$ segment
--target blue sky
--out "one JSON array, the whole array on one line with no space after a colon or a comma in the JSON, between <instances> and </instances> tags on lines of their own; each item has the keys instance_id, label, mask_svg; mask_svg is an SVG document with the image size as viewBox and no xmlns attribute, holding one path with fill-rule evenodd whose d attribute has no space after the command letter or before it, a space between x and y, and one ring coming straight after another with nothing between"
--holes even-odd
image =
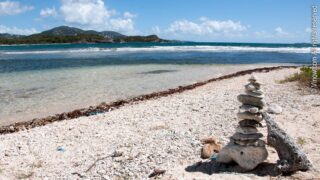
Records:
<instances>
[{"instance_id":1,"label":"blue sky","mask_svg":"<svg viewBox=\"0 0 320 180\"><path fill-rule=\"evenodd\" d=\"M131 35L139 34L141 35L156 34L163 38L183 40L223 42L273 42L271 43L287 42L291 43L298 42L310 42L311 5L317 1L305 0L227 0L222 1L214 0L104 0L6 0L0 2L0 33L29 34L39 32L56 26L67 25L85 29L104 30L113 30ZM316 4L320 9L320 4L318 0Z\"/></svg>"}]
</instances>

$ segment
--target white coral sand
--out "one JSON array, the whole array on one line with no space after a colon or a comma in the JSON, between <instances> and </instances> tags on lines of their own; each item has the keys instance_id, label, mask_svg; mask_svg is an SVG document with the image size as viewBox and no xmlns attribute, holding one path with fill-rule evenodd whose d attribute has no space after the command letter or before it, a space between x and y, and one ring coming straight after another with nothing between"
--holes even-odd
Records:
<instances>
[{"instance_id":1,"label":"white coral sand","mask_svg":"<svg viewBox=\"0 0 320 180\"><path fill-rule=\"evenodd\" d=\"M234 131L238 121L236 115L240 104L237 100L237 95L243 91L243 87L250 75L214 82L183 93L127 105L107 113L65 121L55 123L25 131L0 136L0 179L16 179L20 178L39 179L47 178L52 179L64 178L69 179L92 179L96 177L103 177L107 179L125 178L140 179L146 179L154 169L167 170L161 177L165 179L218 179L239 178L244 179L269 178L268 176L260 177L250 173L244 174L226 173L209 175L202 172L187 172L185 168L200 161L201 139L211 136L218 138L225 144ZM265 99L267 103L276 103L284 109L280 115L273 115L278 123L295 139L301 144L316 169L320 169L320 95L304 95L296 83L279 84L275 82L299 70L297 69L284 69L265 73L255 73L263 84L262 88L265 93ZM311 178L320 177L318 170L308 172L299 172L291 176L301 178L307 177ZM271 149L268 161L272 162L276 160L275 151Z\"/></svg>"}]
</instances>

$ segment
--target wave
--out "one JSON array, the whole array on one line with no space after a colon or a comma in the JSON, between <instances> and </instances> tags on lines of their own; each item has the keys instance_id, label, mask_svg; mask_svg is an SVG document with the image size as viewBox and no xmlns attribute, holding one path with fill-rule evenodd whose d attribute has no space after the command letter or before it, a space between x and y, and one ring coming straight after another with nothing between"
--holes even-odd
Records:
<instances>
[{"instance_id":1,"label":"wave","mask_svg":"<svg viewBox=\"0 0 320 180\"><path fill-rule=\"evenodd\" d=\"M58 54L81 53L101 53L132 52L266 52L289 53L310 53L310 48L283 47L276 48L266 47L254 47L232 46L154 46L150 47L131 47L109 48L101 48L93 47L87 48L69 49L47 50L41 50L19 51L4 51L0 52L2 54L10 55L29 54ZM320 48L317 48L319 52Z\"/></svg>"}]
</instances>

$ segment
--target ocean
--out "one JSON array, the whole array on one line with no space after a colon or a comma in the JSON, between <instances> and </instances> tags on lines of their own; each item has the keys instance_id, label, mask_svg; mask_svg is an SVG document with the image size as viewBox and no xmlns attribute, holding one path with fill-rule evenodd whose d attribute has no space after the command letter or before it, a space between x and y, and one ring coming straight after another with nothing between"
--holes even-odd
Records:
<instances>
[{"instance_id":1,"label":"ocean","mask_svg":"<svg viewBox=\"0 0 320 180\"><path fill-rule=\"evenodd\" d=\"M307 44L269 44L247 43L212 43L174 42L169 43L143 43L65 44L31 45L20 45L0 46L0 125L6 125L13 122L24 121L47 116L93 105L128 98L135 96L193 83L244 69L274 65L296 65L311 64L310 49Z\"/></svg>"}]
</instances>

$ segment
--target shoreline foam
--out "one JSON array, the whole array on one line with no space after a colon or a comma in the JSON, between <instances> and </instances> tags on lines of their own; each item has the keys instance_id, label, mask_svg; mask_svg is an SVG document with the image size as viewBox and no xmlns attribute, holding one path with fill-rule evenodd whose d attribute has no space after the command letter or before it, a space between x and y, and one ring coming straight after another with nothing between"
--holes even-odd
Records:
<instances>
[{"instance_id":1,"label":"shoreline foam","mask_svg":"<svg viewBox=\"0 0 320 180\"><path fill-rule=\"evenodd\" d=\"M1 54L8 55L14 55L37 54L53 54L76 53L94 53L99 52L108 53L117 52L121 53L132 52L191 52L189 51L196 52L266 52L289 53L304 53L302 54L310 53L310 48L306 47L244 47L238 46L240 47L234 46L205 46L197 45L195 46L163 46L141 47L113 47L107 48L95 47L67 49L66 50L62 49L52 50L43 50L21 51L16 51L0 52Z\"/></svg>"}]
</instances>

